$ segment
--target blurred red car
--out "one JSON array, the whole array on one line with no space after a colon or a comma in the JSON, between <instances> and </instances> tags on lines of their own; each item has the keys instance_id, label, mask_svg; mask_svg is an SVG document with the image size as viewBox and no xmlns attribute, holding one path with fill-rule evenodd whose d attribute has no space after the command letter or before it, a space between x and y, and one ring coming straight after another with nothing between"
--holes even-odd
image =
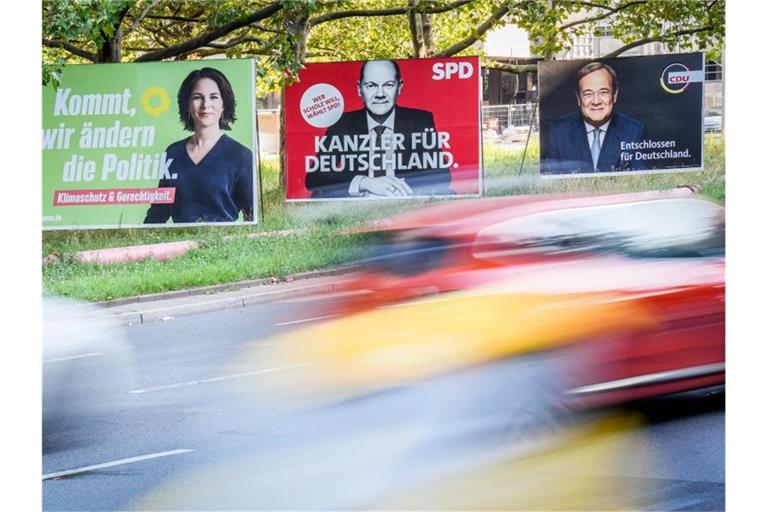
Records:
<instances>
[{"instance_id":1,"label":"blurred red car","mask_svg":"<svg viewBox=\"0 0 768 512\"><path fill-rule=\"evenodd\" d=\"M557 295L588 292L618 294L655 318L651 329L619 331L573 345L589 371L577 376L570 395L587 404L614 402L722 384L725 380L724 347L725 284L724 279L724 208L713 202L695 196L686 188L664 191L579 197L569 196L531 196L451 202L383 221L367 228L382 233L384 238L358 272L338 286L350 294L337 306L344 315L433 295L502 283L515 293Z\"/></svg>"},{"instance_id":2,"label":"blurred red car","mask_svg":"<svg viewBox=\"0 0 768 512\"><path fill-rule=\"evenodd\" d=\"M668 492L647 478L607 478L612 464L630 464L633 476L644 463L643 474L654 474L656 459L641 435L620 436L636 427L637 416L612 415L593 423L605 413L581 408L724 383L724 208L712 202L676 192L585 197L523 197L447 203L376 225L386 239L358 273L347 280L336 317L281 332L267 340L257 339L238 357L238 365L262 369L258 381L241 380L237 392L257 400L254 409L291 413L295 434L270 454L260 446L161 489L133 508L345 510L349 509L460 510L645 509L639 498Z\"/></svg>"}]
</instances>

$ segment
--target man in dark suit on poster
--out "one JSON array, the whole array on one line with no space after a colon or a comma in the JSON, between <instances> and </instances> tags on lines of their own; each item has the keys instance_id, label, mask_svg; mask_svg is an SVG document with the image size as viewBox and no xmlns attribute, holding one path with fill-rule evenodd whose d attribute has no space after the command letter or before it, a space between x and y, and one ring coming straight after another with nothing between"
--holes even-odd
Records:
<instances>
[{"instance_id":1,"label":"man in dark suit on poster","mask_svg":"<svg viewBox=\"0 0 768 512\"><path fill-rule=\"evenodd\" d=\"M618 98L619 86L616 73L609 65L599 62L592 62L581 68L576 75L576 94L579 111L554 120L550 125L542 152L542 174L558 174L612 172L639 170L644 169L644 162L640 160L622 158L621 143L641 142L645 136L645 126L639 121L616 111L615 106Z\"/></svg>"},{"instance_id":2,"label":"man in dark suit on poster","mask_svg":"<svg viewBox=\"0 0 768 512\"><path fill-rule=\"evenodd\" d=\"M450 183L450 170L441 156L440 134L435 130L432 112L398 106L396 102L403 86L398 64L390 59L363 62L358 83L358 92L366 108L344 113L336 123L329 127L318 146L316 167L307 169L305 184L313 198L430 196L451 194Z\"/></svg>"}]
</instances>

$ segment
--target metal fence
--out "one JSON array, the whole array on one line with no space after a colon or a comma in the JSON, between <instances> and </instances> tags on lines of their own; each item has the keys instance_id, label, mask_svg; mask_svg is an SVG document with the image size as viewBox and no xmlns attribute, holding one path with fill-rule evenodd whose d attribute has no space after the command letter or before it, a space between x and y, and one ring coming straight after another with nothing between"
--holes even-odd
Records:
<instances>
[{"instance_id":1,"label":"metal fence","mask_svg":"<svg viewBox=\"0 0 768 512\"><path fill-rule=\"evenodd\" d=\"M482 126L484 139L497 142L518 142L524 140L533 121L533 131L538 130L538 110L535 103L524 103L520 104L482 106Z\"/></svg>"},{"instance_id":2,"label":"metal fence","mask_svg":"<svg viewBox=\"0 0 768 512\"><path fill-rule=\"evenodd\" d=\"M518 142L525 139L533 120L532 131L537 132L539 123L538 110L536 103L522 103L520 104L496 105L486 105L482 107L482 127L484 140L495 142ZM704 126L707 133L722 133L722 120L724 112L723 95L723 84L721 80L710 80L705 83L705 99Z\"/></svg>"},{"instance_id":3,"label":"metal fence","mask_svg":"<svg viewBox=\"0 0 768 512\"><path fill-rule=\"evenodd\" d=\"M490 125L498 128L502 130L510 126L523 126L527 128L530 124L532 115L534 118L534 124L538 123L537 114L538 114L535 103L525 103L523 104L495 105L491 106L483 106L482 111L482 118L484 127Z\"/></svg>"}]
</instances>

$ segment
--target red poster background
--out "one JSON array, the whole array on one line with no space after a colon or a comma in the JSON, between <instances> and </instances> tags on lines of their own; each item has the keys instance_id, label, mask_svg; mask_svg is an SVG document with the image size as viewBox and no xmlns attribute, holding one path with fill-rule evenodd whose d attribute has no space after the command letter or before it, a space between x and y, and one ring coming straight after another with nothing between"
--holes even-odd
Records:
<instances>
[{"instance_id":1,"label":"red poster background","mask_svg":"<svg viewBox=\"0 0 768 512\"><path fill-rule=\"evenodd\" d=\"M433 112L436 130L450 133L451 152L458 166L451 168L451 188L456 194L465 195L479 194L481 169L480 144L480 63L478 57L443 58L395 60L400 65L403 87L396 105ZM344 100L344 113L365 108L358 94L357 83L362 61L347 62L307 64L299 74L299 82L285 89L285 98L287 183L286 192L287 199L307 199L310 195L305 187L305 156L315 154L314 137L324 135L327 128L317 128L309 124L302 115L300 105L303 94L312 86L322 83L330 84L338 89ZM463 62L471 64L472 75L460 78L457 72L446 78L445 68L449 63L452 70L454 65Z\"/></svg>"}]
</instances>

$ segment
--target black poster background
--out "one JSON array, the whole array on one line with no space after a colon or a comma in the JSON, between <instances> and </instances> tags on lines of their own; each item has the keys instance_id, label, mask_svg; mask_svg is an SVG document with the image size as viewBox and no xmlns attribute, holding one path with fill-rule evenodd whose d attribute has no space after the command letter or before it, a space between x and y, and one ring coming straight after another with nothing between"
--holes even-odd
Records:
<instances>
[{"instance_id":1,"label":"black poster background","mask_svg":"<svg viewBox=\"0 0 768 512\"><path fill-rule=\"evenodd\" d=\"M682 63L692 71L703 71L704 61L702 52L692 53L606 59L555 61L540 62L538 69L540 96L540 134L541 154L544 155L548 127L553 120L578 110L575 91L577 87L575 79L576 72L583 66L594 61L604 62L615 70L619 80L619 94L615 110L643 122L646 128L646 139L659 141L672 140L676 141L675 151L690 149L690 158L645 160L645 171L672 169L697 168L702 167L703 115L703 82L691 83L686 90L678 94L671 94L662 88L660 81L664 69L672 63Z\"/></svg>"}]
</instances>

